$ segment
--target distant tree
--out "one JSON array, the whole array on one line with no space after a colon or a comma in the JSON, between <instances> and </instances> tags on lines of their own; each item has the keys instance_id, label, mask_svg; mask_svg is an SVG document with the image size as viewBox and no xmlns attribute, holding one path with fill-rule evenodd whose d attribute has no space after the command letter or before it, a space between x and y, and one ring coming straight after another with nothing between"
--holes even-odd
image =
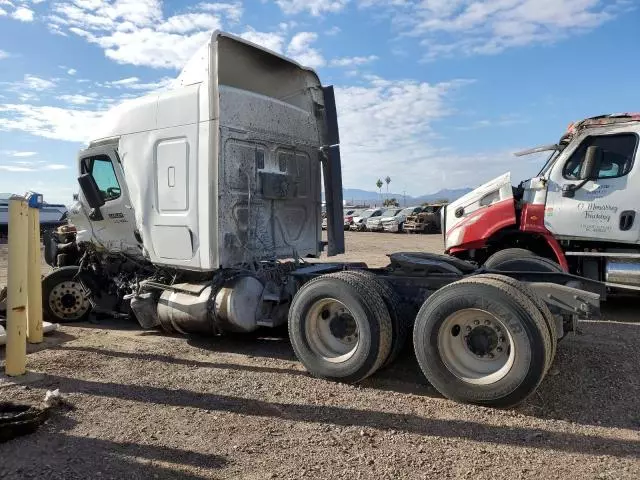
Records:
<instances>
[{"instance_id":1,"label":"distant tree","mask_svg":"<svg viewBox=\"0 0 640 480\"><path fill-rule=\"evenodd\" d=\"M385 178L386 186L387 196L388 198L389 192L389 185L391 182L391 180L390 176L388 176Z\"/></svg>"},{"instance_id":2,"label":"distant tree","mask_svg":"<svg viewBox=\"0 0 640 480\"><path fill-rule=\"evenodd\" d=\"M383 205L383 206L388 207L399 207L399 202L395 199L397 198L388 198L384 200Z\"/></svg>"},{"instance_id":3,"label":"distant tree","mask_svg":"<svg viewBox=\"0 0 640 480\"><path fill-rule=\"evenodd\" d=\"M382 195L381 191L383 184L383 183L381 179L378 179L376 183L376 185L379 190L380 197L382 201Z\"/></svg>"}]
</instances>

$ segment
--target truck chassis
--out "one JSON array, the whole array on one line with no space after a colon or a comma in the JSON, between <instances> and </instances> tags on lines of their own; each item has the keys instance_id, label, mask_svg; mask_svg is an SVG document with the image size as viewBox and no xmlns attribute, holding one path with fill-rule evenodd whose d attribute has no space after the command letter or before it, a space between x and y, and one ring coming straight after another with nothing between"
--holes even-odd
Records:
<instances>
[{"instance_id":1,"label":"truck chassis","mask_svg":"<svg viewBox=\"0 0 640 480\"><path fill-rule=\"evenodd\" d=\"M499 407L514 406L534 392L552 365L559 340L574 329L577 319L598 317L600 297L606 293L603 284L561 272L493 271L449 256L423 253L398 253L390 255L390 264L384 268L369 268L363 263L279 262L218 271L208 277L184 278L150 265L145 273L139 264L131 265L126 258L106 258L89 247L80 258L79 265L57 268L43 280L43 304L47 315L53 322L85 320L91 311L125 316L132 314L144 328L159 328L173 333L218 335L228 332L247 332L262 327L276 327L286 324L296 356L310 373L317 377L346 382L359 382L395 360L412 335L415 354L426 378L443 395L456 401Z\"/></svg>"}]
</instances>

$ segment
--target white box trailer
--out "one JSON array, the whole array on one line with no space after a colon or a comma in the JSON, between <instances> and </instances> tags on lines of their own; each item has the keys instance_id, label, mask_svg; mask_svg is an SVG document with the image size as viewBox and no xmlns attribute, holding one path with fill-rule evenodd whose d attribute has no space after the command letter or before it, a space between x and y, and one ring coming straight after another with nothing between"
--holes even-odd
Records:
<instances>
[{"instance_id":1,"label":"white box trailer","mask_svg":"<svg viewBox=\"0 0 640 480\"><path fill-rule=\"evenodd\" d=\"M597 314L599 295L575 287L599 291L600 285L564 273L508 272L498 276L467 262L440 255L400 253L391 255L389 267L374 270L361 263L314 263L325 245L321 240L322 179L326 201L329 256L344 252L341 173L337 116L332 87L323 87L314 71L227 33L215 32L205 47L189 62L171 89L126 103L111 112L87 149L79 153L78 169L81 194L71 210L69 226L59 229L47 246L47 259L56 269L42 281L46 317L58 322L84 320L91 311L132 314L143 327L187 333L247 332L287 324L296 356L313 375L355 383L395 360L413 331L414 349L426 378L444 395L457 400L497 406L514 405L533 392L551 366L559 338L572 329L574 319Z\"/></svg>"}]
</instances>

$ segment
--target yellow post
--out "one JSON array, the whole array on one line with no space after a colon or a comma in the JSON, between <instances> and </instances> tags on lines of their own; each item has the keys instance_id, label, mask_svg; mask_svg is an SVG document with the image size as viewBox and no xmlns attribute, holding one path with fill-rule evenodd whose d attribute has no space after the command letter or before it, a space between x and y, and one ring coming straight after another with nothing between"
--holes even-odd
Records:
<instances>
[{"instance_id":1,"label":"yellow post","mask_svg":"<svg viewBox=\"0 0 640 480\"><path fill-rule=\"evenodd\" d=\"M43 326L41 272L40 226L39 215L39 208L28 208L28 221L29 225L28 232L28 246L29 250L28 257L28 304L27 315L28 327L27 338L29 343L35 344L43 342Z\"/></svg>"},{"instance_id":2,"label":"yellow post","mask_svg":"<svg viewBox=\"0 0 640 480\"><path fill-rule=\"evenodd\" d=\"M9 202L9 208L8 245L9 249L8 270L7 317L6 358L5 373L9 376L16 376L23 375L26 371L27 296L28 232L28 205L24 197L12 196Z\"/></svg>"}]
</instances>

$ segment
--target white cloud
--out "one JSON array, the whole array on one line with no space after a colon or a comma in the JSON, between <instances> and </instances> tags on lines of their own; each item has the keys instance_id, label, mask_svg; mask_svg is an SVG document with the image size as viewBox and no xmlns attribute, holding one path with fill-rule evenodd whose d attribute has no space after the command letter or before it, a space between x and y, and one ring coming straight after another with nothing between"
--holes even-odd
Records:
<instances>
[{"instance_id":1,"label":"white cloud","mask_svg":"<svg viewBox=\"0 0 640 480\"><path fill-rule=\"evenodd\" d=\"M70 103L74 105L85 105L90 104L96 102L97 94L88 95L78 94L64 94L66 95L61 95L57 97L64 102Z\"/></svg>"},{"instance_id":2,"label":"white cloud","mask_svg":"<svg viewBox=\"0 0 640 480\"><path fill-rule=\"evenodd\" d=\"M454 113L450 98L454 92L469 82L465 80L459 80L434 84L412 80L390 81L370 75L364 85L335 88L342 142L343 184L370 189L378 177L388 174L394 175L406 183L407 191L424 192L424 186L427 180L441 182L441 174L452 166L440 156L443 152L435 146L434 123ZM377 166L374 171L370 166Z\"/></svg>"},{"instance_id":3,"label":"white cloud","mask_svg":"<svg viewBox=\"0 0 640 480\"><path fill-rule=\"evenodd\" d=\"M349 0L275 0L275 2L282 10L285 14L298 14L303 12L307 12L314 16L318 16L327 13L335 13L344 9L349 2Z\"/></svg>"},{"instance_id":4,"label":"white cloud","mask_svg":"<svg viewBox=\"0 0 640 480\"><path fill-rule=\"evenodd\" d=\"M30 90L41 91L48 90L53 88L57 85L54 80L43 79L33 75L25 74L23 82L20 83L19 86Z\"/></svg>"},{"instance_id":5,"label":"white cloud","mask_svg":"<svg viewBox=\"0 0 640 480\"><path fill-rule=\"evenodd\" d=\"M334 26L325 31L325 35L330 36L334 36L340 33L341 31L340 27L336 26Z\"/></svg>"},{"instance_id":6,"label":"white cloud","mask_svg":"<svg viewBox=\"0 0 640 480\"><path fill-rule=\"evenodd\" d=\"M330 63L331 66L336 67L350 67L366 65L375 61L379 58L375 55L371 55L367 56L345 57L333 59Z\"/></svg>"},{"instance_id":7,"label":"white cloud","mask_svg":"<svg viewBox=\"0 0 640 480\"><path fill-rule=\"evenodd\" d=\"M311 45L318 40L318 34L311 32L300 32L293 36L287 49L287 55L291 57L302 65L311 68L316 68L324 66L326 62L320 51Z\"/></svg>"},{"instance_id":8,"label":"white cloud","mask_svg":"<svg viewBox=\"0 0 640 480\"><path fill-rule=\"evenodd\" d=\"M8 52L1 50L0 51L0 60L2 60L8 58L10 56Z\"/></svg>"},{"instance_id":9,"label":"white cloud","mask_svg":"<svg viewBox=\"0 0 640 480\"><path fill-rule=\"evenodd\" d=\"M239 22L244 12L243 11L242 2L224 3L208 3L204 2L197 5L197 9L208 12L213 12L222 14L227 17L230 21L235 22Z\"/></svg>"},{"instance_id":10,"label":"white cloud","mask_svg":"<svg viewBox=\"0 0 640 480\"><path fill-rule=\"evenodd\" d=\"M77 71L76 69L71 68L67 70L67 74L71 76L72 76L76 75Z\"/></svg>"},{"instance_id":11,"label":"white cloud","mask_svg":"<svg viewBox=\"0 0 640 480\"><path fill-rule=\"evenodd\" d=\"M110 81L99 85L108 88L116 88L120 89L124 88L133 90L148 91L159 91L168 89L173 83L175 79L168 77L164 77L154 82L144 83L137 77L129 77L114 81Z\"/></svg>"},{"instance_id":12,"label":"white cloud","mask_svg":"<svg viewBox=\"0 0 640 480\"><path fill-rule=\"evenodd\" d=\"M7 15L7 11L0 7L0 18L1 16L5 16Z\"/></svg>"},{"instance_id":13,"label":"white cloud","mask_svg":"<svg viewBox=\"0 0 640 480\"><path fill-rule=\"evenodd\" d=\"M0 104L0 130L7 131L23 131L34 135L52 139L76 142L84 142L90 139L91 134L97 124L101 119L103 112L87 110L78 110L47 106L37 106L25 104Z\"/></svg>"},{"instance_id":14,"label":"white cloud","mask_svg":"<svg viewBox=\"0 0 640 480\"><path fill-rule=\"evenodd\" d=\"M236 2L199 3L187 12L165 17L162 9L163 5L160 0L75 0L55 4L53 8L54 14L49 17L51 30L57 33L70 32L100 46L104 50L107 57L119 63L160 68L181 68L196 50L207 41L212 30L222 28L226 23L238 23L242 14L242 5Z\"/></svg>"},{"instance_id":15,"label":"white cloud","mask_svg":"<svg viewBox=\"0 0 640 480\"><path fill-rule=\"evenodd\" d=\"M626 0L487 0L481 2L474 0L425 0L418 2L378 0L362 0L360 6L381 7L387 6L393 9L395 23L406 34L420 38L427 52L426 59L443 56L496 54L506 49L528 45L550 43L591 30L612 19L622 11L631 7L631 3Z\"/></svg>"},{"instance_id":16,"label":"white cloud","mask_svg":"<svg viewBox=\"0 0 640 480\"><path fill-rule=\"evenodd\" d=\"M11 17L17 20L24 22L32 22L34 18L34 11L26 7L21 6L12 11Z\"/></svg>"},{"instance_id":17,"label":"white cloud","mask_svg":"<svg viewBox=\"0 0 640 480\"><path fill-rule=\"evenodd\" d=\"M14 164L10 165L0 165L0 171L15 172L27 172L48 171L63 170L70 168L66 165L60 164L55 164L37 165L29 166L22 164Z\"/></svg>"},{"instance_id":18,"label":"white cloud","mask_svg":"<svg viewBox=\"0 0 640 480\"><path fill-rule=\"evenodd\" d=\"M4 150L0 151L0 155L2 155L21 158L26 157L30 157L34 156L38 154L37 152L29 151Z\"/></svg>"}]
</instances>

